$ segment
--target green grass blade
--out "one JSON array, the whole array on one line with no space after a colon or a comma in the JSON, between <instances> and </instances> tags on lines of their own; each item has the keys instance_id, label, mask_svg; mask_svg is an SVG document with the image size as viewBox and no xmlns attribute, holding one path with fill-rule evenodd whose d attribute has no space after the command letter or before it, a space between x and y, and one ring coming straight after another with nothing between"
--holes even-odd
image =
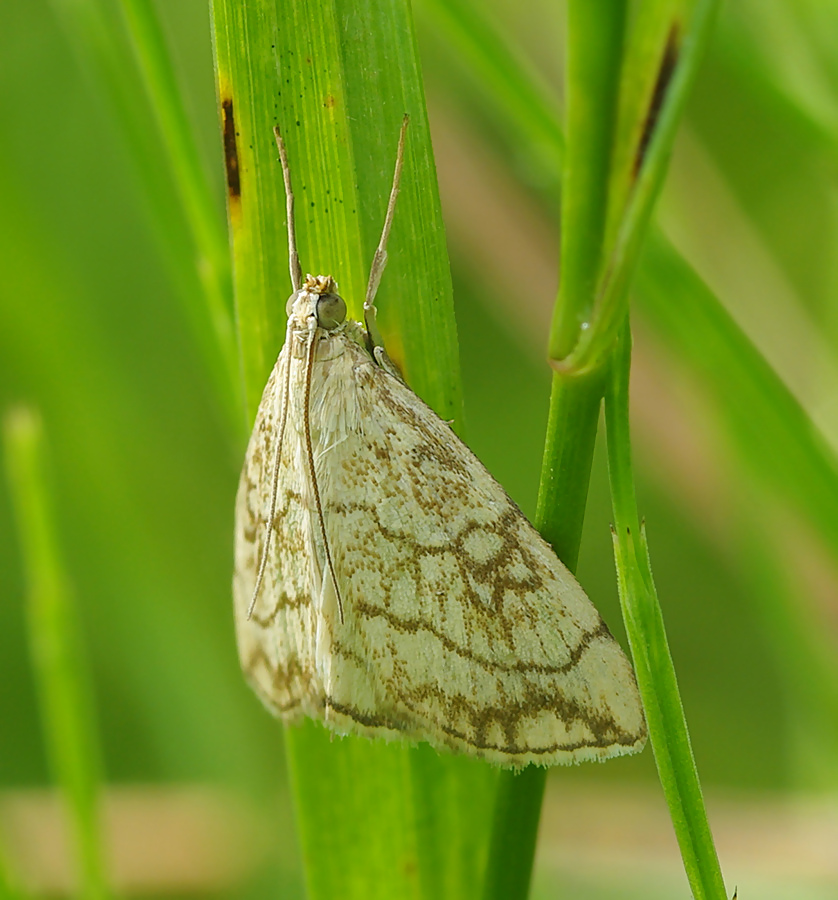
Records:
<instances>
[{"instance_id":1,"label":"green grass blade","mask_svg":"<svg viewBox=\"0 0 838 900\"><path fill-rule=\"evenodd\" d=\"M178 123L177 101L172 98L171 70L167 71L162 44L156 41L148 16L141 17L147 28L135 37L136 48L152 71L146 71L148 92L133 66L126 64L132 53L117 13L100 0L49 0L80 65L112 113L137 172L141 188L138 194L160 251L213 384L221 408L231 423L240 421L239 383L230 379L237 372L230 310L229 273L225 275L217 225L220 215L207 196L188 199L182 210L174 200L176 193L168 169L172 168L183 198L197 186L195 172L200 165L196 159L187 159L193 152L184 123ZM162 156L154 115L161 124L171 153L168 163ZM147 93L151 95L156 110L148 109ZM189 234L184 222L184 209L193 232ZM192 243L191 252L184 247Z\"/></svg>"},{"instance_id":2,"label":"green grass blade","mask_svg":"<svg viewBox=\"0 0 838 900\"><path fill-rule=\"evenodd\" d=\"M767 638L773 649L774 660L781 675L780 684L783 695L780 699L791 726L791 761L795 771L795 788L810 792L834 792L838 783L835 762L838 751L838 661L831 636L815 610L805 602L795 572L790 571L786 560L776 552L774 536L769 534L774 518L749 515L741 525L737 552L746 560L745 575L751 586L750 593L760 601L753 605L755 625Z\"/></svg>"},{"instance_id":3,"label":"green grass blade","mask_svg":"<svg viewBox=\"0 0 838 900\"><path fill-rule=\"evenodd\" d=\"M539 151L541 164L557 171L561 163L563 142L556 97L524 54L514 51L488 16L483 6L467 0L422 0L418 11L425 14L447 41L460 60L466 64L482 90L491 96L493 105L502 108L515 124L509 126L513 134Z\"/></svg>"},{"instance_id":4,"label":"green grass blade","mask_svg":"<svg viewBox=\"0 0 838 900\"><path fill-rule=\"evenodd\" d=\"M122 0L121 4L152 110L156 116L185 214L198 255L197 269L205 294L209 316L216 338L227 382L232 385L238 381L238 358L232 318L232 282L229 247L222 211L213 196L208 174L201 158L179 89L175 72L162 29L153 5L145 0Z\"/></svg>"},{"instance_id":5,"label":"green grass blade","mask_svg":"<svg viewBox=\"0 0 838 900\"><path fill-rule=\"evenodd\" d=\"M28 589L27 608L32 661L39 690L43 728L52 770L67 803L79 876L79 895L87 900L100 900L109 896L105 873L98 804L101 769L97 730L77 619L57 542L54 514L47 482L44 440L40 419L29 410L18 409L6 415L4 430L8 480L15 510Z\"/></svg>"},{"instance_id":6,"label":"green grass blade","mask_svg":"<svg viewBox=\"0 0 838 900\"><path fill-rule=\"evenodd\" d=\"M692 268L681 258L664 237L658 234L651 240L638 276L637 299L656 327L700 375L721 408L744 461L758 478L804 513L828 543L832 554L838 559L838 461L797 400Z\"/></svg>"},{"instance_id":7,"label":"green grass blade","mask_svg":"<svg viewBox=\"0 0 838 900\"><path fill-rule=\"evenodd\" d=\"M815 527L834 558L838 558L838 524L834 515L838 505L838 460L794 396L699 277L659 233L651 240L638 276L637 299L646 316L673 349L700 376L722 414L743 467L762 488L799 511ZM789 703L803 723L809 722L808 734L819 734L819 774L809 766L800 779L803 784L834 779L834 759L838 737L830 723L837 721L834 656L824 649L823 627L813 620L778 570L778 561L752 536L743 549L742 558L748 560L746 576L754 586L753 595L761 599L757 612L789 691Z\"/></svg>"},{"instance_id":8,"label":"green grass blade","mask_svg":"<svg viewBox=\"0 0 838 900\"><path fill-rule=\"evenodd\" d=\"M621 605L648 724L651 744L687 875L695 900L723 900L727 897L706 813L660 607L654 586L645 536L637 511L631 460L628 389L631 351L629 331L626 323L614 357L605 402L608 456L615 524L614 545Z\"/></svg>"},{"instance_id":9,"label":"green grass blade","mask_svg":"<svg viewBox=\"0 0 838 900\"><path fill-rule=\"evenodd\" d=\"M364 6L312 2L276 8L268 2L257 16L223 3L214 3L219 84L222 107L229 109L237 140L228 145L228 156L235 151L239 182L229 203L236 271L236 302L250 414L254 413L264 383L283 340L285 302L291 291L285 238L283 185L271 129L278 121L285 135L297 198L298 235L304 270L334 273L353 316L359 317L371 259L381 230L402 116L410 113L404 176L389 251L390 260L379 292L379 320L390 355L405 366L408 382L443 416L461 423L462 413L450 279L423 96L407 7L400 3L385 11ZM275 45L251 45L248 29L276 27Z\"/></svg>"},{"instance_id":10,"label":"green grass blade","mask_svg":"<svg viewBox=\"0 0 838 900\"><path fill-rule=\"evenodd\" d=\"M409 383L443 417L461 425L462 416L451 284L411 18L408 3L312 2L243 4L216 0L213 6L217 66L228 166L228 209L233 240L236 304L249 411L252 416L283 339L286 301L291 292L288 270L283 184L272 129L278 122L287 144L296 200L298 241L304 271L334 275L353 317L359 318L371 259L382 227L402 116L410 114L404 174L389 249L389 261L378 296L379 322L390 355L401 365ZM496 773L478 761L439 756L428 749L354 739L332 740L322 727L310 723L287 730L286 743L310 897L462 897L472 891L485 862L485 830Z\"/></svg>"},{"instance_id":11,"label":"green grass blade","mask_svg":"<svg viewBox=\"0 0 838 900\"><path fill-rule=\"evenodd\" d=\"M2 847L0 847L0 900L25 900L25 896L16 884L14 884L6 861L6 856Z\"/></svg>"},{"instance_id":12,"label":"green grass blade","mask_svg":"<svg viewBox=\"0 0 838 900\"><path fill-rule=\"evenodd\" d=\"M504 771L500 773L493 814L491 841L484 882L483 897L487 900L528 897L546 779L547 769L530 766L518 773Z\"/></svg>"},{"instance_id":13,"label":"green grass blade","mask_svg":"<svg viewBox=\"0 0 838 900\"><path fill-rule=\"evenodd\" d=\"M11 900L15 895L11 883L3 850L0 847L0 900Z\"/></svg>"}]
</instances>

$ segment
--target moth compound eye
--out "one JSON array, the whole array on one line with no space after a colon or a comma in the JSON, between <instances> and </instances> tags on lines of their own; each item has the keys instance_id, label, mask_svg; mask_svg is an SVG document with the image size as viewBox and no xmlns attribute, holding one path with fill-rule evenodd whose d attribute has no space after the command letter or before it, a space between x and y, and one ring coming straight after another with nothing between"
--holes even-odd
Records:
<instances>
[{"instance_id":1,"label":"moth compound eye","mask_svg":"<svg viewBox=\"0 0 838 900\"><path fill-rule=\"evenodd\" d=\"M323 294L318 301L316 311L319 326L327 330L332 330L344 322L347 312L345 303L339 295L335 294Z\"/></svg>"}]
</instances>

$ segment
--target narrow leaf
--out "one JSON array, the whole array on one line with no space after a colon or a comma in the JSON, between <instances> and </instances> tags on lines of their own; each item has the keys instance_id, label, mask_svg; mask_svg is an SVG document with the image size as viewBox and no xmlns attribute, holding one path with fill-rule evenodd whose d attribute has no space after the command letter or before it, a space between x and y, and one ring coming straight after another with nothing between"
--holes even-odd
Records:
<instances>
[{"instance_id":1,"label":"narrow leaf","mask_svg":"<svg viewBox=\"0 0 838 900\"><path fill-rule=\"evenodd\" d=\"M7 414L4 424L8 479L16 515L28 590L27 609L32 661L39 690L42 723L52 770L67 803L79 880L79 895L90 900L109 897L103 862L103 848L98 805L101 776L100 753L91 693L76 613L58 547L55 518L47 481L44 439L40 419L28 409L18 409Z\"/></svg>"},{"instance_id":2,"label":"narrow leaf","mask_svg":"<svg viewBox=\"0 0 838 900\"><path fill-rule=\"evenodd\" d=\"M125 62L133 57L117 12L102 0L49 0L80 65L106 103L135 168L141 188L137 196L168 270L223 410L231 425L240 421L239 385L230 380L236 371L230 312L229 280L221 248L219 215L195 178L200 167L174 94L173 75L159 34L149 12L136 18L135 45L145 65L146 90L134 66ZM163 124L163 133L171 153L168 160L162 155L156 124ZM176 199L175 185L186 200L181 209ZM192 242L198 252L184 249ZM174 183L167 162L173 165ZM149 110L149 93L155 108Z\"/></svg>"},{"instance_id":3,"label":"narrow leaf","mask_svg":"<svg viewBox=\"0 0 838 900\"><path fill-rule=\"evenodd\" d=\"M614 546L621 606L646 714L651 744L687 875L695 900L726 900L726 893L706 813L660 607L654 585L644 531L637 512L631 458L628 391L631 347L629 330L626 322L614 357L605 398L605 409L609 470L615 523Z\"/></svg>"},{"instance_id":4,"label":"narrow leaf","mask_svg":"<svg viewBox=\"0 0 838 900\"><path fill-rule=\"evenodd\" d=\"M121 0L142 78L167 152L174 179L198 255L196 266L204 291L210 320L216 337L222 366L231 385L238 380L238 365L232 317L232 288L229 249L222 211L213 196L208 173L201 157L179 88L174 67L154 5L144 0Z\"/></svg>"}]
</instances>

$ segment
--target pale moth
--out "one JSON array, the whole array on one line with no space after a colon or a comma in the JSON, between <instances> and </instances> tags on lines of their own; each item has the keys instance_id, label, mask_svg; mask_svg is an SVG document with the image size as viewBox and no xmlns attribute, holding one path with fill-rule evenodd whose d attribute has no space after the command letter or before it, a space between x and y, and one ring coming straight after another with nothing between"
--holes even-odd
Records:
<instances>
[{"instance_id":1,"label":"pale moth","mask_svg":"<svg viewBox=\"0 0 838 900\"><path fill-rule=\"evenodd\" d=\"M403 161L405 121L382 236L373 261L364 306L365 326L346 318L346 307L331 276L303 276L296 248L291 182L285 147L276 129L285 185L292 294L287 305L288 322L284 346L266 385L246 454L236 501L234 596L239 653L246 676L269 710L289 723L310 715L338 734L426 741L437 749L469 754L503 766L548 765L606 758L641 750L646 738L645 722L631 665L578 583L479 461L446 424L405 385L382 347L375 324L374 298L382 274Z\"/></svg>"}]
</instances>

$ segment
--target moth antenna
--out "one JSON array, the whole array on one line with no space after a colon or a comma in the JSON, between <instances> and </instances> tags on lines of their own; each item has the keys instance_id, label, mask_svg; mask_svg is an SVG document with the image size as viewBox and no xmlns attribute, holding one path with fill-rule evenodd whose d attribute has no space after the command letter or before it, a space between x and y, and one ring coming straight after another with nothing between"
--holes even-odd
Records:
<instances>
[{"instance_id":1,"label":"moth antenna","mask_svg":"<svg viewBox=\"0 0 838 900\"><path fill-rule=\"evenodd\" d=\"M294 293L299 291L302 285L302 272L296 242L294 211L294 198L291 181L290 170L285 145L278 125L273 128L282 168L286 199L287 226L289 254L289 265L292 284Z\"/></svg>"},{"instance_id":2,"label":"moth antenna","mask_svg":"<svg viewBox=\"0 0 838 900\"><path fill-rule=\"evenodd\" d=\"M327 564L335 590L338 603L340 622L344 623L343 605L330 551L322 508L312 448L310 425L310 406L311 384L317 331L314 327L310 333L306 363L304 395L304 433L306 445L306 453L309 464L310 475L322 540L324 545Z\"/></svg>"},{"instance_id":3,"label":"moth antenna","mask_svg":"<svg viewBox=\"0 0 838 900\"><path fill-rule=\"evenodd\" d=\"M387 260L386 247L393 219L396 201L398 194L404 158L404 152L406 132L409 121L409 114L404 115L400 133L393 181L380 240L372 261L368 285L364 302L364 318L368 333L374 346L384 346L375 321L376 311L374 300Z\"/></svg>"},{"instance_id":4,"label":"moth antenna","mask_svg":"<svg viewBox=\"0 0 838 900\"><path fill-rule=\"evenodd\" d=\"M280 419L280 426L276 449L271 482L271 499L268 518L267 529L254 590L247 614L248 621L252 616L263 580L268 558L271 539L273 534L278 488L280 458L287 416L291 367L289 358L282 387L282 409ZM286 336L286 346L290 348L292 337L292 322L289 320Z\"/></svg>"}]
</instances>

